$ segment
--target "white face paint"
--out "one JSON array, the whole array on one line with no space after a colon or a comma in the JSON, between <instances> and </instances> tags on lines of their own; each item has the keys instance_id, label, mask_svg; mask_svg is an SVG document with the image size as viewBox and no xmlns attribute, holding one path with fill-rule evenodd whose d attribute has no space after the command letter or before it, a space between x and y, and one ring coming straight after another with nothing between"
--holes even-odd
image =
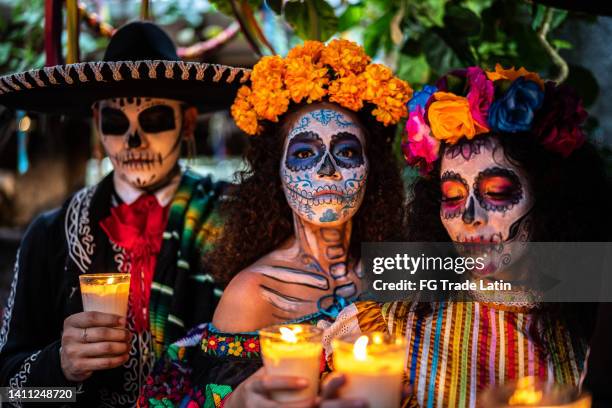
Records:
<instances>
[{"instance_id":1,"label":"white face paint","mask_svg":"<svg viewBox=\"0 0 612 408\"><path fill-rule=\"evenodd\" d=\"M350 116L335 108L325 108L303 113L298 115L285 141L284 152L280 165L280 173L286 198L293 211L305 221L322 226L333 226L342 224L351 219L362 203L365 191L369 165L365 152L365 137L361 129Z\"/></svg>"},{"instance_id":2,"label":"white face paint","mask_svg":"<svg viewBox=\"0 0 612 408\"><path fill-rule=\"evenodd\" d=\"M524 243L529 240L530 231L528 214L533 206L533 196L530 184L523 170L512 163L506 157L497 137L484 137L450 147L445 150L441 165L441 187L442 199L440 214L443 225L453 241L466 244L459 247L464 249L468 248L486 251L490 257L487 266L480 274L491 275L517 261L524 253Z\"/></svg>"},{"instance_id":3,"label":"white face paint","mask_svg":"<svg viewBox=\"0 0 612 408\"><path fill-rule=\"evenodd\" d=\"M183 116L181 106L183 102L167 99L135 97L131 98L116 98L103 100L98 102L97 129L101 136L102 143L118 177L137 189L145 189L163 182L175 167L180 156L181 134Z\"/></svg>"}]
</instances>

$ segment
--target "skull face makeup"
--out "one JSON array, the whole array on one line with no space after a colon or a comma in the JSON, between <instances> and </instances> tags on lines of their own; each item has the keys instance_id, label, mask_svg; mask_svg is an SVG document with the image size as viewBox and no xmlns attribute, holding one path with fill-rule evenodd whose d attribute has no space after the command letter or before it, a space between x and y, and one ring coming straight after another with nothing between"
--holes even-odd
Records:
<instances>
[{"instance_id":1,"label":"skull face makeup","mask_svg":"<svg viewBox=\"0 0 612 408\"><path fill-rule=\"evenodd\" d=\"M181 135L183 124L182 102L168 99L134 97L109 99L98 102L95 116L97 128L101 137L102 143L118 177L133 187L139 189L146 189L151 188L164 182L175 168L180 155Z\"/></svg>"},{"instance_id":2,"label":"skull face makeup","mask_svg":"<svg viewBox=\"0 0 612 408\"><path fill-rule=\"evenodd\" d=\"M293 211L302 219L313 224L329 226L339 225L349 220L356 212L363 201L369 165L365 152L365 137L361 129L350 116L343 111L332 107L304 112L298 115L285 141L284 152L280 166L280 173L286 198Z\"/></svg>"},{"instance_id":3,"label":"skull face makeup","mask_svg":"<svg viewBox=\"0 0 612 408\"><path fill-rule=\"evenodd\" d=\"M519 259L523 252L521 244L529 240L528 214L533 206L533 196L529 182L523 170L508 160L498 139L492 136L458 144L447 148L442 159L440 184L442 197L440 216L444 226L453 241L464 244L463 249L477 243L477 248L493 250L488 252L491 258L485 270L476 273L491 274Z\"/></svg>"}]
</instances>

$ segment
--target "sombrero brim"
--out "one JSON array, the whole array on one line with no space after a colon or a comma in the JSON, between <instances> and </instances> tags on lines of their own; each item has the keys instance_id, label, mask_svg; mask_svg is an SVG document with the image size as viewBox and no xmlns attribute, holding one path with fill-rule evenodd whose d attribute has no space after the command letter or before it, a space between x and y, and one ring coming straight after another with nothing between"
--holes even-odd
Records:
<instances>
[{"instance_id":1,"label":"sombrero brim","mask_svg":"<svg viewBox=\"0 0 612 408\"><path fill-rule=\"evenodd\" d=\"M136 96L174 99L184 101L199 108L201 113L229 108L234 99L238 88L249 79L251 70L214 64L160 60L145 61L89 62L55 66L7 75L0 77L0 104L10 108L49 113L78 114L91 115L91 105L96 101L107 98Z\"/></svg>"}]
</instances>

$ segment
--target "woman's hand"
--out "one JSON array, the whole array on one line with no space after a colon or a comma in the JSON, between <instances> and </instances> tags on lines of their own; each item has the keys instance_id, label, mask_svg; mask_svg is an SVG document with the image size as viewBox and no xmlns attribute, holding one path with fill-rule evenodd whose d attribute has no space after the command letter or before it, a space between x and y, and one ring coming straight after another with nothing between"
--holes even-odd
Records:
<instances>
[{"instance_id":1,"label":"woman's hand","mask_svg":"<svg viewBox=\"0 0 612 408\"><path fill-rule=\"evenodd\" d=\"M368 408L368 404L367 401L359 399L343 399L339 397L339 390L346 383L346 378L343 374L331 372L325 379L322 385L319 408Z\"/></svg>"},{"instance_id":2,"label":"woman's hand","mask_svg":"<svg viewBox=\"0 0 612 408\"><path fill-rule=\"evenodd\" d=\"M271 393L277 391L298 391L308 387L308 381L303 377L273 376L267 375L263 367L239 385L230 395L224 405L224 408L279 408L283 407L294 408L309 408L317 406L315 398L303 401L289 403L285 402L277 402L271 399Z\"/></svg>"}]
</instances>

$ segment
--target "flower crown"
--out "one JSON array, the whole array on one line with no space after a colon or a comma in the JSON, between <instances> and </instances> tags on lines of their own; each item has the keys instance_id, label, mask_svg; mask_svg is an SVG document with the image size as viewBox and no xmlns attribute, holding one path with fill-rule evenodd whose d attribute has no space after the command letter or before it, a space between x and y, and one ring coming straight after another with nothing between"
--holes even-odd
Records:
<instances>
[{"instance_id":1,"label":"flower crown","mask_svg":"<svg viewBox=\"0 0 612 408\"><path fill-rule=\"evenodd\" d=\"M278 122L280 116L287 112L290 102L299 103L327 100L353 111L360 111L366 102L375 106L372 112L376 119L386 125L398 123L400 119L408 115L406 104L412 95L412 90L407 83L393 76L392 71L384 65L371 63L363 48L354 42L342 39L335 39L326 45L317 41L307 41L289 51L287 57L273 56L265 56L254 66L251 76L251 86L241 86L231 109L231 113L238 127L249 135L257 135L263 130L262 121Z\"/></svg>"},{"instance_id":2,"label":"flower crown","mask_svg":"<svg viewBox=\"0 0 612 408\"><path fill-rule=\"evenodd\" d=\"M429 173L438 159L441 142L452 145L463 139L470 140L477 136L492 132L503 135L527 132L534 137L548 150L567 157L584 143L585 137L581 127L587 116L580 99L569 86L557 86L552 82L544 82L537 74L523 69L504 69L497 63L494 72L486 72L477 67L454 71L441 78L435 86L425 86L422 91L416 92L408 104L409 116L406 125L406 138L401 146L408 165L418 167L422 175Z\"/></svg>"}]
</instances>

